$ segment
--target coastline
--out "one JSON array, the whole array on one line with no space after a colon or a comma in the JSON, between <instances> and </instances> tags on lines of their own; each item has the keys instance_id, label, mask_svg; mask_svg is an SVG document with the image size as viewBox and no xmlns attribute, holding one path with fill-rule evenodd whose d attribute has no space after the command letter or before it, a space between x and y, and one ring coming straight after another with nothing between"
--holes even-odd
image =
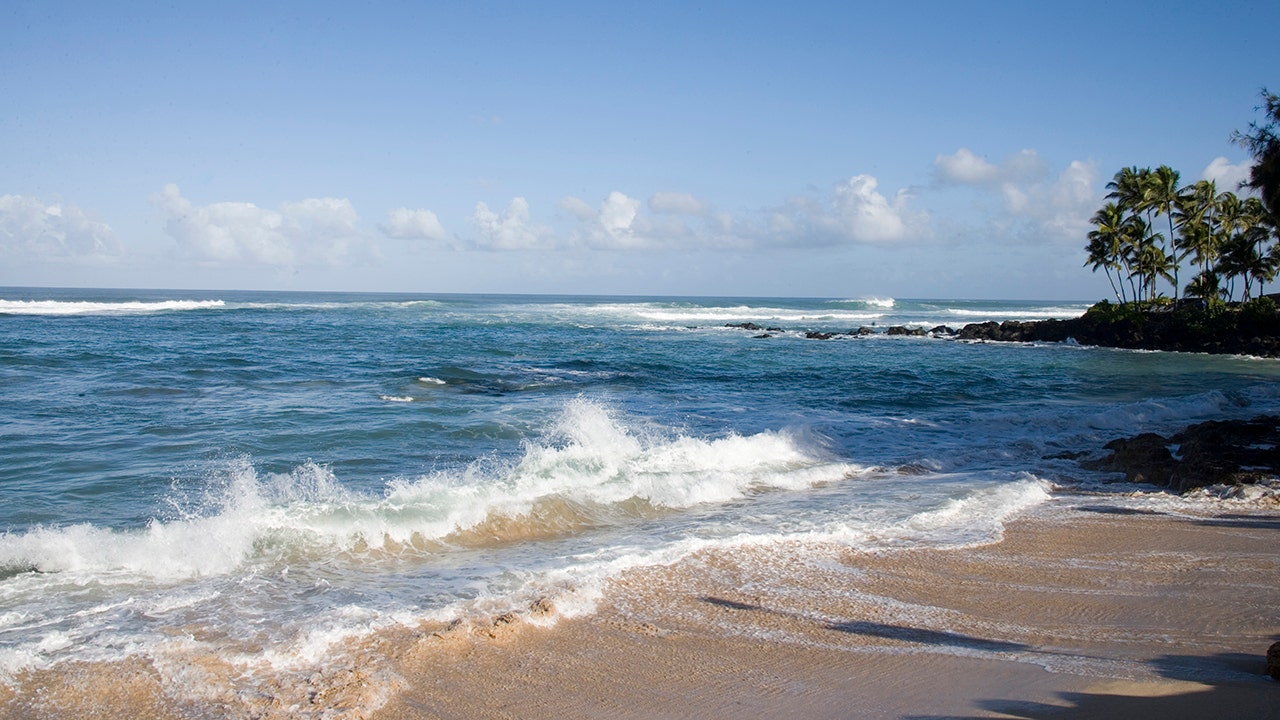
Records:
<instances>
[{"instance_id":1,"label":"coastline","mask_svg":"<svg viewBox=\"0 0 1280 720\"><path fill-rule=\"evenodd\" d=\"M1203 518L1132 509L1105 497L1061 496L1011 522L1001 543L973 548L863 552L776 547L765 564L717 554L630 573L616 583L597 614L544 629L524 623L500 633L435 638L436 648L399 667L408 686L374 717L390 720L435 717L740 717L744 716L847 717L1278 717L1280 686L1265 676L1265 648L1280 635L1280 590L1273 581L1280 573L1280 514L1226 511Z\"/></svg>"},{"instance_id":2,"label":"coastline","mask_svg":"<svg viewBox=\"0 0 1280 720\"><path fill-rule=\"evenodd\" d=\"M393 627L358 641L322 671L231 691L237 678L219 676L218 658L195 659L177 677L210 685L207 693L173 692L146 661L58 667L26 677L42 689L17 697L0 693L0 713L7 717L330 717L408 720L412 718L765 717L843 718L1278 717L1280 685L1265 676L1265 649L1279 637L1280 513L1272 506L1231 501L1139 498L1061 492L1008 522L1002 541L972 548L864 550L793 543L696 554L674 564L630 570L613 581L593 614L556 621L545 602L525 612L450 626Z\"/></svg>"},{"instance_id":3,"label":"coastline","mask_svg":"<svg viewBox=\"0 0 1280 720\"><path fill-rule=\"evenodd\" d=\"M1077 318L973 323L964 326L954 334L958 339L972 341L1029 342L1062 342L1071 340L1082 345L1110 348L1239 355L1272 358L1280 357L1280 320L1274 296L1266 296L1232 308L1189 305L1146 308L1100 302Z\"/></svg>"}]
</instances>

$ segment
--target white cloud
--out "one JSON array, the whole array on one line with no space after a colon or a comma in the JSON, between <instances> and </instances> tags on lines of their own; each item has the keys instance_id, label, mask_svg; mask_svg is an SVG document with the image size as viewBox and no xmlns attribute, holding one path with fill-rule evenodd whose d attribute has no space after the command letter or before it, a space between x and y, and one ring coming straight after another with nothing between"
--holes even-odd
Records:
<instances>
[{"instance_id":1,"label":"white cloud","mask_svg":"<svg viewBox=\"0 0 1280 720\"><path fill-rule=\"evenodd\" d=\"M999 168L976 155L966 148L961 148L952 155L938 155L935 159L935 172L942 181L963 184L978 184L992 182L999 178Z\"/></svg>"},{"instance_id":2,"label":"white cloud","mask_svg":"<svg viewBox=\"0 0 1280 720\"><path fill-rule=\"evenodd\" d=\"M859 174L836 186L832 198L826 203L811 197L791 198L784 206L769 213L763 228L743 231L768 243L799 245L827 245L849 243L883 243L924 238L930 234L927 214L911 208L912 193L906 189L899 190L891 199L878 191L878 180L871 175Z\"/></svg>"},{"instance_id":3,"label":"white cloud","mask_svg":"<svg viewBox=\"0 0 1280 720\"><path fill-rule=\"evenodd\" d=\"M649 213L644 212L644 202L619 191L611 191L597 209L576 196L564 197L559 204L560 208L575 217L578 222L570 233L570 246L604 250L649 250L681 247L689 249L712 246L723 241L732 220L726 213L710 214L709 205L690 196L671 193L656 193L649 201ZM686 219L701 216L698 230L690 226Z\"/></svg>"},{"instance_id":4,"label":"white cloud","mask_svg":"<svg viewBox=\"0 0 1280 720\"><path fill-rule=\"evenodd\" d=\"M637 216L641 202L618 191L612 191L603 203L599 217L599 225L611 242L607 244L619 247L633 246L637 244L636 227Z\"/></svg>"},{"instance_id":5,"label":"white cloud","mask_svg":"<svg viewBox=\"0 0 1280 720\"><path fill-rule=\"evenodd\" d=\"M572 196L565 196L559 203L559 207L563 210L571 214L581 221L590 221L595 219L598 215L596 209L582 199Z\"/></svg>"},{"instance_id":6,"label":"white cloud","mask_svg":"<svg viewBox=\"0 0 1280 720\"><path fill-rule=\"evenodd\" d=\"M847 182L836 187L835 203L837 227L845 230L849 239L861 242L879 242L903 239L907 233L907 206L910 196L908 192L900 190L891 201L877 191L878 180L870 175L856 175Z\"/></svg>"},{"instance_id":7,"label":"white cloud","mask_svg":"<svg viewBox=\"0 0 1280 720\"><path fill-rule=\"evenodd\" d=\"M1040 201L1034 205L1042 229L1053 239L1068 241L1082 241L1086 237L1090 225L1089 220L1097 209L1099 202L1097 187L1098 177L1096 164L1074 160L1055 180L1044 188Z\"/></svg>"},{"instance_id":8,"label":"white cloud","mask_svg":"<svg viewBox=\"0 0 1280 720\"><path fill-rule=\"evenodd\" d=\"M477 203L471 219L479 234L475 244L483 249L505 250L550 249L558 244L551 228L534 224L530 219L530 206L524 197L516 197L511 200L506 210L500 215L490 210L484 202Z\"/></svg>"},{"instance_id":9,"label":"white cloud","mask_svg":"<svg viewBox=\"0 0 1280 720\"><path fill-rule=\"evenodd\" d=\"M223 202L197 207L183 196L176 185L170 184L163 191L152 196L152 202L166 214L166 232L175 240L182 251L193 257L217 263L244 263L281 267L337 265L363 246L364 240L358 228L358 216L348 200L332 198L309 199L282 205L279 211L268 210L247 202Z\"/></svg>"},{"instance_id":10,"label":"white cloud","mask_svg":"<svg viewBox=\"0 0 1280 720\"><path fill-rule=\"evenodd\" d=\"M1046 172L1046 165L1034 150L1024 149L1007 157L999 164L993 164L966 148L961 148L952 155L936 155L934 163L935 175L942 184L973 185L989 185L1013 182L1027 182L1044 176Z\"/></svg>"},{"instance_id":11,"label":"white cloud","mask_svg":"<svg viewBox=\"0 0 1280 720\"><path fill-rule=\"evenodd\" d=\"M77 206L55 202L47 203L36 197L4 194L0 199L0 255L16 255L50 259L115 256L122 251L112 229L105 223L92 218Z\"/></svg>"},{"instance_id":12,"label":"white cloud","mask_svg":"<svg viewBox=\"0 0 1280 720\"><path fill-rule=\"evenodd\" d=\"M1241 183L1250 179L1251 171L1254 163L1252 159L1248 159L1236 164L1232 164L1224 157L1217 157L1202 171L1202 179L1214 181L1219 191L1240 192Z\"/></svg>"},{"instance_id":13,"label":"white cloud","mask_svg":"<svg viewBox=\"0 0 1280 720\"><path fill-rule=\"evenodd\" d=\"M560 204L561 208L573 214L578 220L578 224L571 234L573 244L594 249L630 250L657 248L668 245L673 236L683 236L689 233L680 221L666 224L660 228L640 212L642 202L619 191L612 191L602 202L598 210L577 197L565 197Z\"/></svg>"},{"instance_id":14,"label":"white cloud","mask_svg":"<svg viewBox=\"0 0 1280 720\"><path fill-rule=\"evenodd\" d=\"M1055 177L1050 175L1047 164L1035 150L1025 149L1007 157L998 164L991 163L966 148L962 148L953 154L936 156L933 169L940 188L962 186L971 187L979 201L977 207L986 214L987 232L999 236L1016 229L1016 234L1030 241L1083 242L1089 227L1089 219L1099 206L1101 196L1096 163L1075 160Z\"/></svg>"},{"instance_id":15,"label":"white cloud","mask_svg":"<svg viewBox=\"0 0 1280 720\"><path fill-rule=\"evenodd\" d=\"M1097 209L1101 200L1098 188L1098 174L1096 164L1091 162L1073 161L1055 179L1022 185L1012 182L1004 182L999 188L1005 217L994 220L997 226L1006 227L1014 220L1028 222L1035 239L1082 243L1089 229L1089 219Z\"/></svg>"},{"instance_id":16,"label":"white cloud","mask_svg":"<svg viewBox=\"0 0 1280 720\"><path fill-rule=\"evenodd\" d=\"M665 214L673 214L697 216L707 215L710 208L709 204L687 193L664 192L660 191L653 194L648 201L648 205L651 212Z\"/></svg>"},{"instance_id":17,"label":"white cloud","mask_svg":"<svg viewBox=\"0 0 1280 720\"><path fill-rule=\"evenodd\" d=\"M403 207L389 211L387 222L379 225L379 229L388 237L399 239L417 239L440 240L446 238L446 233L434 212L424 209L413 210Z\"/></svg>"}]
</instances>

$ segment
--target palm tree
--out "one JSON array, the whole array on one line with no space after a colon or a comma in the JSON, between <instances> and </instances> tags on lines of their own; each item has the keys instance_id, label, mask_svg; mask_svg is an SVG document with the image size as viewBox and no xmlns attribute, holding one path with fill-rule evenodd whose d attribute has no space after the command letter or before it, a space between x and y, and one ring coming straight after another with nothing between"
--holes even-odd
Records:
<instances>
[{"instance_id":1,"label":"palm tree","mask_svg":"<svg viewBox=\"0 0 1280 720\"><path fill-rule=\"evenodd\" d=\"M1144 295L1146 300L1153 300L1159 296L1157 288L1157 281L1162 278L1170 282L1173 281L1172 269L1175 265L1172 257L1163 250L1160 234L1154 234L1146 237L1141 244L1135 257L1135 269L1143 279L1146 286Z\"/></svg>"},{"instance_id":2,"label":"palm tree","mask_svg":"<svg viewBox=\"0 0 1280 720\"><path fill-rule=\"evenodd\" d=\"M1216 183L1211 180L1201 180L1179 192L1176 208L1180 236L1174 241L1182 251L1184 259L1188 254L1193 255L1193 261L1200 265L1201 273L1208 272L1217 254L1218 249L1217 238L1213 226L1216 221L1217 197Z\"/></svg>"},{"instance_id":3,"label":"palm tree","mask_svg":"<svg viewBox=\"0 0 1280 720\"><path fill-rule=\"evenodd\" d=\"M1248 276L1258 281L1258 295L1262 296L1264 284L1275 277L1278 268L1271 262L1272 255L1264 249L1264 243L1271 237L1271 230L1268 224L1268 213L1262 201L1254 196L1243 201L1241 209L1240 234L1248 242L1253 243L1254 249L1251 254L1252 264L1247 270Z\"/></svg>"},{"instance_id":4,"label":"palm tree","mask_svg":"<svg viewBox=\"0 0 1280 720\"><path fill-rule=\"evenodd\" d=\"M1167 217L1169 230L1168 245L1163 246L1162 250L1173 259L1173 276L1172 281L1175 301L1179 294L1178 274L1180 263L1184 256L1178 256L1174 230L1174 212L1179 196L1178 184L1180 176L1177 171L1166 165L1162 165L1147 175L1144 187L1144 203L1147 209Z\"/></svg>"},{"instance_id":5,"label":"palm tree","mask_svg":"<svg viewBox=\"0 0 1280 720\"><path fill-rule=\"evenodd\" d=\"M1208 273L1219 252L1218 245L1218 239L1210 225L1203 221L1184 223L1181 228L1181 234L1177 243L1182 252L1182 259L1190 255L1195 263L1199 265L1201 275ZM1205 297L1187 290L1189 294Z\"/></svg>"},{"instance_id":6,"label":"palm tree","mask_svg":"<svg viewBox=\"0 0 1280 720\"><path fill-rule=\"evenodd\" d=\"M1163 278L1172 281L1172 259L1163 249L1163 237L1157 233L1150 233L1150 224L1139 215L1130 215L1125 218L1122 238L1131 278L1137 277L1139 281L1135 296L1138 301L1153 300L1159 296L1157 285L1159 279Z\"/></svg>"},{"instance_id":7,"label":"palm tree","mask_svg":"<svg viewBox=\"0 0 1280 720\"><path fill-rule=\"evenodd\" d=\"M1253 271L1261 264L1253 238L1244 233L1237 232L1229 237L1224 246L1216 268L1219 273L1229 279L1228 296L1234 295L1234 280L1238 277L1243 279L1244 285L1241 300L1248 301L1251 297L1251 286L1254 275Z\"/></svg>"},{"instance_id":8,"label":"palm tree","mask_svg":"<svg viewBox=\"0 0 1280 720\"><path fill-rule=\"evenodd\" d=\"M1221 280L1217 272L1210 270L1203 270L1194 277L1185 288L1185 295L1193 297L1198 297L1207 300L1221 299L1223 292L1220 286Z\"/></svg>"},{"instance_id":9,"label":"palm tree","mask_svg":"<svg viewBox=\"0 0 1280 720\"><path fill-rule=\"evenodd\" d=\"M1089 255L1086 265L1091 265L1094 272L1101 267L1105 270L1114 294L1121 303L1127 302L1124 292L1122 268L1131 276L1126 249L1126 234L1124 226L1126 219L1123 212L1116 203L1106 203L1090 220L1096 228L1088 233L1089 243L1086 249ZM1116 275L1114 280L1111 273L1114 269Z\"/></svg>"},{"instance_id":10,"label":"palm tree","mask_svg":"<svg viewBox=\"0 0 1280 720\"><path fill-rule=\"evenodd\" d=\"M1229 297L1234 294L1234 278L1239 275L1240 249L1233 246L1233 241L1240 229L1242 204L1238 196L1228 191L1218 195L1216 199L1217 213L1214 225L1216 245L1219 253L1217 269L1220 275L1228 281ZM1226 257L1230 249L1232 257Z\"/></svg>"},{"instance_id":11,"label":"palm tree","mask_svg":"<svg viewBox=\"0 0 1280 720\"><path fill-rule=\"evenodd\" d=\"M1135 166L1121 168L1105 186L1111 190L1106 197L1114 200L1123 210L1134 213L1141 212L1145 203L1145 192L1146 178L1151 172L1149 168L1141 169Z\"/></svg>"}]
</instances>

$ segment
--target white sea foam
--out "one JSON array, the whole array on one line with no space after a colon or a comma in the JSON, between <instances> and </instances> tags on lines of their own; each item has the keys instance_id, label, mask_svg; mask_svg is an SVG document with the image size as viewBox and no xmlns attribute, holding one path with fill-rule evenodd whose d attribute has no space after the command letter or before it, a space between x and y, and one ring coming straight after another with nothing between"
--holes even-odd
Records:
<instances>
[{"instance_id":1,"label":"white sea foam","mask_svg":"<svg viewBox=\"0 0 1280 720\"><path fill-rule=\"evenodd\" d=\"M348 493L328 468L309 462L289 473L260 475L244 457L231 462L202 500L174 502L185 511L179 519L152 521L143 531L112 530L85 524L0 535L0 566L32 566L46 572L98 575L116 573L167 580L222 574L247 567L270 567L285 557L330 554L442 539L496 517L520 519L545 501L606 507L637 500L656 508L678 509L736 499L764 489L800 488L841 479L858 467L819 459L785 432L703 439L644 432L631 427L605 406L581 400L570 403L545 443L527 442L523 457L508 465L480 462L462 471L392 481L381 498Z\"/></svg>"},{"instance_id":2,"label":"white sea foam","mask_svg":"<svg viewBox=\"0 0 1280 720\"><path fill-rule=\"evenodd\" d=\"M849 304L862 305L870 307L883 308L887 309L894 308L896 304L896 300L890 297L886 298L871 296L862 298L838 300L828 301L832 304Z\"/></svg>"},{"instance_id":3,"label":"white sea foam","mask_svg":"<svg viewBox=\"0 0 1280 720\"><path fill-rule=\"evenodd\" d=\"M1084 306L1069 307L1061 306L1059 307L1045 307L1030 309L1009 308L989 309L947 308L946 312L952 316L966 318L1004 319L1032 320L1049 319L1069 319L1078 317L1088 308Z\"/></svg>"},{"instance_id":4,"label":"white sea foam","mask_svg":"<svg viewBox=\"0 0 1280 720\"><path fill-rule=\"evenodd\" d=\"M417 377L417 381L425 385L446 385L447 381L438 378L427 376Z\"/></svg>"},{"instance_id":5,"label":"white sea foam","mask_svg":"<svg viewBox=\"0 0 1280 720\"><path fill-rule=\"evenodd\" d=\"M893 519L831 522L827 527L791 532L743 532L720 538L690 537L653 548L637 549L619 554L608 548L576 558L576 563L540 574L523 589L523 598L553 595L559 617L573 617L593 613L610 580L634 568L673 564L703 551L756 550L775 547L780 543L796 543L817 548L836 546L872 550L897 547L959 548L998 542L1002 538L1005 522L1015 515L1050 501L1050 483L1025 473L1020 479L965 491L917 513ZM481 598L476 604L490 611L510 607L511 598ZM748 557L736 555L739 562L751 562Z\"/></svg>"},{"instance_id":6,"label":"white sea foam","mask_svg":"<svg viewBox=\"0 0 1280 720\"><path fill-rule=\"evenodd\" d=\"M98 302L85 301L23 300L0 300L0 314L45 315L82 315L139 314L176 311L217 309L224 308L226 304L221 300L174 300L152 301Z\"/></svg>"},{"instance_id":7,"label":"white sea foam","mask_svg":"<svg viewBox=\"0 0 1280 720\"><path fill-rule=\"evenodd\" d=\"M821 309L817 308L805 309L760 305L715 306L711 305L637 302L633 303L606 303L579 305L537 306L540 311L551 310L559 314L584 320L598 318L612 323L627 322L658 323L675 326L703 323L755 322L760 323L858 322L883 317L881 312L858 312L837 308Z\"/></svg>"},{"instance_id":8,"label":"white sea foam","mask_svg":"<svg viewBox=\"0 0 1280 720\"><path fill-rule=\"evenodd\" d=\"M882 318L884 313L870 312L832 311L828 312L795 310L780 308L740 306L736 307L703 307L679 309L655 309L637 310L635 314L646 320L671 323L706 322L725 322L744 321L777 323L834 322L858 322Z\"/></svg>"},{"instance_id":9,"label":"white sea foam","mask_svg":"<svg viewBox=\"0 0 1280 720\"><path fill-rule=\"evenodd\" d=\"M388 402L405 403L409 403L414 401L413 396L401 396L385 395L385 394L379 396L381 400Z\"/></svg>"}]
</instances>

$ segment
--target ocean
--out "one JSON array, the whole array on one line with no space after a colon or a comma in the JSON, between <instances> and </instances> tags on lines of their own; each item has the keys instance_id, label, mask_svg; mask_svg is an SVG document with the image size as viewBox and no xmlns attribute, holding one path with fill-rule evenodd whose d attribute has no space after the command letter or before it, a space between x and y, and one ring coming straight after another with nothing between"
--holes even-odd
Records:
<instances>
[{"instance_id":1,"label":"ocean","mask_svg":"<svg viewBox=\"0 0 1280 720\"><path fill-rule=\"evenodd\" d=\"M590 613L610 580L631 568L672 563L700 550L758 547L781 541L864 548L965 546L993 542L1012 515L1048 501L1055 486L1088 486L1108 478L1081 470L1076 458L1115 438L1148 431L1166 433L1205 419L1280 413L1280 362L1255 358L1127 351L1060 344L988 344L886 334L884 329L1078 316L1089 303L923 300L859 297L824 299L280 293L0 288L0 682L20 683L24 673L74 662L144 659L162 675L168 692L199 697L206 679L191 658L215 657L247 678L311 673L379 630L504 613L543 600L555 609L537 622ZM1133 502L1161 502L1154 491Z\"/></svg>"}]
</instances>

